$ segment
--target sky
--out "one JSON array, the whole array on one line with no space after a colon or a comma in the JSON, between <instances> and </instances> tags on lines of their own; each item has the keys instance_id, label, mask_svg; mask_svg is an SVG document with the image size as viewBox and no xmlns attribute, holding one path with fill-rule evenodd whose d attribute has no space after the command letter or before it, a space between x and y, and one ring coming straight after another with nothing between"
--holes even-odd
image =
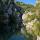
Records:
<instances>
[{"instance_id":1,"label":"sky","mask_svg":"<svg viewBox=\"0 0 40 40\"><path fill-rule=\"evenodd\" d=\"M34 5L36 2L36 0L15 0L18 1L22 2L26 4L30 4Z\"/></svg>"}]
</instances>

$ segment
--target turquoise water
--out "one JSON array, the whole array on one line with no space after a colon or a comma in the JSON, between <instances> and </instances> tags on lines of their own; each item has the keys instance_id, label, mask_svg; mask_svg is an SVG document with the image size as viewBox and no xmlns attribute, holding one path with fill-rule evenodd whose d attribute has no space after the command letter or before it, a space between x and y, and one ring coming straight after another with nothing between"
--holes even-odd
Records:
<instances>
[{"instance_id":1,"label":"turquoise water","mask_svg":"<svg viewBox=\"0 0 40 40\"><path fill-rule=\"evenodd\" d=\"M25 40L25 39L24 35L18 34L20 35L13 34L15 35L13 35L7 40Z\"/></svg>"}]
</instances>

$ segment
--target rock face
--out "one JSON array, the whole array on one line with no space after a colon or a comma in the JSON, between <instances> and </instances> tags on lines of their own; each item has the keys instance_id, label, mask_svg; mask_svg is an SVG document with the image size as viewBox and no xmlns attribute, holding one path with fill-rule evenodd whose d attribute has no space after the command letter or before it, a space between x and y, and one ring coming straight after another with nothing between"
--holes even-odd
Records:
<instances>
[{"instance_id":1,"label":"rock face","mask_svg":"<svg viewBox=\"0 0 40 40\"><path fill-rule=\"evenodd\" d=\"M0 16L1 17L1 20L0 21L1 23L0 24L1 27L0 27L0 32L10 32L13 31L13 29L16 29L17 24L18 25L18 28L20 30L22 26L21 25L22 24L22 14L19 14L19 18L17 17L18 15L15 14L16 10L19 11L21 13L22 10L22 8L16 5L15 3L14 0L10 0L10 2L7 0L8 2L3 2L3 3L2 2L0 7L1 9L0 9L0 13L2 13ZM18 18L18 20L16 20ZM15 10L15 9L17 9ZM3 12L3 13L2 12ZM3 14L3 15L2 15ZM19 21L18 20L19 20ZM18 22L18 23L17 23Z\"/></svg>"},{"instance_id":2,"label":"rock face","mask_svg":"<svg viewBox=\"0 0 40 40\"><path fill-rule=\"evenodd\" d=\"M5 3L5 4L0 3L2 4L2 7L0 7L1 9L0 10L1 12L0 13L2 13L3 15L0 15L0 16L2 16L1 20L2 20L1 29L2 31L1 32L8 32L11 31L11 25L10 24L12 23L9 24L10 21L10 16L12 16L12 15L15 16L14 14L15 14L15 6L14 5L16 3L12 2L12 0L11 1L9 5ZM2 11L4 12L2 13ZM10 26L9 25L10 25Z\"/></svg>"},{"instance_id":3,"label":"rock face","mask_svg":"<svg viewBox=\"0 0 40 40\"><path fill-rule=\"evenodd\" d=\"M40 36L37 36L37 40L40 40Z\"/></svg>"}]
</instances>

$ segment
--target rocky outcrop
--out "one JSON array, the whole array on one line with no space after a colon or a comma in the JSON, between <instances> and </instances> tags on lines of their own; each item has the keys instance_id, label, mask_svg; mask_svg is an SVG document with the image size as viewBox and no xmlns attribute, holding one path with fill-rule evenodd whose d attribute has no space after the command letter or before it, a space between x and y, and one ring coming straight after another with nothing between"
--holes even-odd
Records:
<instances>
[{"instance_id":1,"label":"rocky outcrop","mask_svg":"<svg viewBox=\"0 0 40 40\"><path fill-rule=\"evenodd\" d=\"M10 32L13 31L16 27L18 25L18 29L20 28L21 29L22 26L21 25L22 24L22 11L24 10L20 7L15 4L15 2L12 0L10 1L10 3L9 2L8 3L6 2L2 4L2 3L1 4L2 6L0 6L1 9L0 9L0 13L2 13L3 15L0 15L1 16L3 17L1 18L2 21L0 21L1 22L0 25L2 26L0 27L1 32ZM20 12L20 14L17 15L15 14L16 11ZM17 16L19 17L18 19L19 21L16 20L17 19ZM3 11L3 14L2 11ZM17 9L15 10L15 9ZM19 15L19 16L18 15ZM20 19L20 20L19 19ZM18 22L18 23L17 22Z\"/></svg>"}]
</instances>

